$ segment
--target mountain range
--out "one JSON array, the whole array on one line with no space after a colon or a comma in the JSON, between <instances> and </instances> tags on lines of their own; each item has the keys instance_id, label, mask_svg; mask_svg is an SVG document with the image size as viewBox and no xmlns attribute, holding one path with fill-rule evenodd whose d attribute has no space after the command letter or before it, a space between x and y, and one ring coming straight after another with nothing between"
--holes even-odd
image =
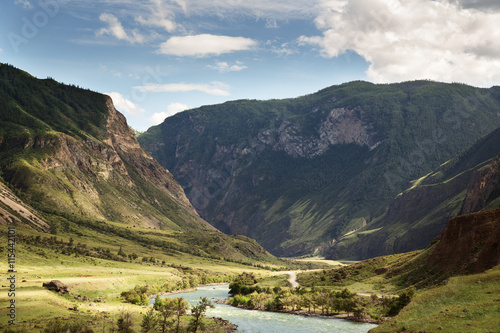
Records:
<instances>
[{"instance_id":1,"label":"mountain range","mask_svg":"<svg viewBox=\"0 0 500 333\"><path fill-rule=\"evenodd\" d=\"M48 79L41 80L11 66L0 64L0 171L1 183L0 223L22 222L39 231L85 235L84 230L103 230L147 244L147 239L139 236L144 229L159 230L176 236L163 244L189 253L243 260L275 260L248 235L269 251L278 256L321 254L333 259L361 259L424 248L443 230L448 220L462 214L497 208L500 204L500 128L500 88L480 89L464 85L421 81L384 85L356 82L331 87L314 94L292 99L264 101L239 100L187 111L166 119L164 123L141 134L138 139L108 96ZM213 241L218 245L204 247ZM193 249L192 241L200 245Z\"/></svg>"},{"instance_id":2,"label":"mountain range","mask_svg":"<svg viewBox=\"0 0 500 333\"><path fill-rule=\"evenodd\" d=\"M313 94L291 99L263 101L241 100L189 110L168 118L162 123L141 134L138 140L159 162L169 169L185 190L187 196L201 216L218 229L229 234L242 234L253 238L274 255L289 256L324 254L331 258L359 259L417 249L425 247L441 232L447 221L463 212L477 211L497 204L498 192L494 191L482 204L472 209L464 207L464 200L477 200L468 188L474 188L473 178L500 153L500 142L497 129L500 125L500 87L485 89L459 84L448 84L429 81L418 81L379 85L358 81L327 88Z\"/></svg>"}]
</instances>

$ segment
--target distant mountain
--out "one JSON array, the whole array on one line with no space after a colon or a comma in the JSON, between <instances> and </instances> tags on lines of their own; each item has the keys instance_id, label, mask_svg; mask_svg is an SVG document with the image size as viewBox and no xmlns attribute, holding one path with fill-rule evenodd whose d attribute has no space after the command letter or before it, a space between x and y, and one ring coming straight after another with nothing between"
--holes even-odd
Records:
<instances>
[{"instance_id":1,"label":"distant mountain","mask_svg":"<svg viewBox=\"0 0 500 333\"><path fill-rule=\"evenodd\" d=\"M275 255L293 256L325 251L333 246L338 255L361 258L379 254L425 247L444 227L444 223L433 226L425 233L410 233L405 220L388 221L394 197L412 186L412 181L424 176L469 147L477 140L500 126L500 87L481 89L459 84L448 84L426 81L416 81L397 84L377 85L365 82L353 82L324 89L314 94L292 99L264 101L242 100L190 110L166 119L162 124L151 128L139 137L139 141L156 159L170 170L186 191L187 196L203 218L219 229L230 234L243 234L253 238ZM412 237L408 246L395 246L394 234L402 242ZM396 227L387 234L384 228L392 224ZM445 221L453 216L453 212L441 218ZM373 238L363 237L373 233Z\"/></svg>"},{"instance_id":2,"label":"distant mountain","mask_svg":"<svg viewBox=\"0 0 500 333\"><path fill-rule=\"evenodd\" d=\"M90 235L95 232L107 234L110 242L116 245L121 237L136 240L144 246L153 245L193 253L241 260L262 258L273 259L255 241L242 237L229 237L218 231L200 217L185 195L183 190L168 170L151 157L137 142L135 133L127 124L124 116L116 110L109 96L58 83L52 79L40 80L9 65L0 64L0 179L2 183L0 202L0 223L24 223L34 229L55 234L61 233L80 236ZM156 244L144 237L144 228L160 229L168 233L169 237ZM157 239L160 234L153 234L152 238Z\"/></svg>"}]
</instances>

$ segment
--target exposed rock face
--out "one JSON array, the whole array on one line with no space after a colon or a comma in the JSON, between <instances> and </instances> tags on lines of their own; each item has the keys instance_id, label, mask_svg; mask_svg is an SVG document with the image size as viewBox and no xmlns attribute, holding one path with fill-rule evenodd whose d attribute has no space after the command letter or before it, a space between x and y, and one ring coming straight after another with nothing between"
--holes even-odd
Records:
<instances>
[{"instance_id":1,"label":"exposed rock face","mask_svg":"<svg viewBox=\"0 0 500 333\"><path fill-rule=\"evenodd\" d=\"M470 274L482 272L495 266L500 264L500 209L464 215L450 220L440 236L438 244L428 259L428 266L444 274L455 273L465 273Z\"/></svg>"},{"instance_id":2,"label":"exposed rock face","mask_svg":"<svg viewBox=\"0 0 500 333\"><path fill-rule=\"evenodd\" d=\"M69 292L69 287L60 281L58 280L53 280L49 282L43 283L43 287L44 287L50 290L55 291L62 294L65 294Z\"/></svg>"},{"instance_id":3,"label":"exposed rock face","mask_svg":"<svg viewBox=\"0 0 500 333\"><path fill-rule=\"evenodd\" d=\"M320 124L316 134L309 136L300 136L301 128L299 124L293 124L285 119L279 126L262 131L258 136L257 142L271 147L276 151L284 151L289 155L296 158L301 157L312 158L323 155L327 151L331 145L353 143L362 146L369 146L373 145L371 126L364 121L362 117L363 113L360 107L354 109L338 108L332 109L328 114L325 120Z\"/></svg>"},{"instance_id":4,"label":"exposed rock face","mask_svg":"<svg viewBox=\"0 0 500 333\"><path fill-rule=\"evenodd\" d=\"M141 147L136 138L135 132L127 125L125 117L115 109L111 98L108 98L107 103L109 115L106 127L110 137L105 142L114 148L116 153L111 162L112 166L116 166L118 172L128 175L126 168L123 165L123 159L137 169L142 177L146 180L151 182L160 188L181 204L191 210L192 213L197 215L196 211L185 194L182 188L167 169L161 165L154 159Z\"/></svg>"},{"instance_id":5,"label":"exposed rock face","mask_svg":"<svg viewBox=\"0 0 500 333\"><path fill-rule=\"evenodd\" d=\"M19 163L8 167L4 174L6 180L15 186L25 189L26 200L41 201L62 212L75 213L89 218L106 219L117 219L132 224L156 228L168 225L177 230L173 216L166 217L164 212L157 211L153 214L144 210L152 206L161 209L168 203L164 200L166 195L176 204L168 204L172 215L177 204L183 212L176 215L187 224L212 229L214 228L202 220L171 173L150 156L138 143L134 131L127 125L125 117L116 110L111 99L106 96L105 101L108 111L106 122L96 132L101 134L92 136L87 134L76 136L54 131L34 137L22 138L3 137L3 141L0 145L0 151L19 150L19 146L26 150L37 152L40 158L27 159L21 167ZM34 223L44 230L48 230L48 225L36 219ZM140 206L147 201L148 207Z\"/></svg>"},{"instance_id":6,"label":"exposed rock face","mask_svg":"<svg viewBox=\"0 0 500 333\"><path fill-rule=\"evenodd\" d=\"M479 211L485 208L490 201L500 195L500 155L494 161L481 169L475 172L472 176L467 189L467 193L461 210L461 214L466 214Z\"/></svg>"},{"instance_id":7,"label":"exposed rock face","mask_svg":"<svg viewBox=\"0 0 500 333\"><path fill-rule=\"evenodd\" d=\"M25 222L26 224L35 229L39 229L45 231L50 231L50 226L45 221L40 218L35 210L21 200L8 188L1 183L0 184L0 224L21 223Z\"/></svg>"}]
</instances>

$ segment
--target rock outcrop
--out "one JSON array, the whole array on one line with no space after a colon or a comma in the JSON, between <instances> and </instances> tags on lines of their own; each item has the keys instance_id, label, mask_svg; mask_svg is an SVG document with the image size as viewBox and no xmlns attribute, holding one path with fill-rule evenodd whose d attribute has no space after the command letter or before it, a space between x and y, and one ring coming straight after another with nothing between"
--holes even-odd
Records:
<instances>
[{"instance_id":1,"label":"rock outcrop","mask_svg":"<svg viewBox=\"0 0 500 333\"><path fill-rule=\"evenodd\" d=\"M472 176L467 189L467 193L461 209L461 214L466 214L483 210L489 203L491 201L500 195L500 154L496 159L489 164L474 173Z\"/></svg>"},{"instance_id":2,"label":"rock outcrop","mask_svg":"<svg viewBox=\"0 0 500 333\"><path fill-rule=\"evenodd\" d=\"M59 292L57 293L65 294L69 292L69 287L60 281L58 280L53 280L49 282L43 283L43 287L44 287L52 291Z\"/></svg>"},{"instance_id":3,"label":"rock outcrop","mask_svg":"<svg viewBox=\"0 0 500 333\"><path fill-rule=\"evenodd\" d=\"M439 274L447 275L462 274L473 274L482 272L495 266L500 264L500 209L468 214L451 219L437 240L439 241L428 258L428 269Z\"/></svg>"},{"instance_id":4,"label":"rock outcrop","mask_svg":"<svg viewBox=\"0 0 500 333\"><path fill-rule=\"evenodd\" d=\"M335 108L331 110L320 124L316 133L308 136L301 135L302 128L299 124L284 120L278 126L264 130L257 137L257 144L252 144L253 148L259 144L269 146L276 151L284 151L289 155L295 158L301 157L312 158L323 155L332 145L352 143L361 146L376 147L373 141L373 134L372 127L367 121L363 119L363 110L359 107L354 109L340 108Z\"/></svg>"}]
</instances>

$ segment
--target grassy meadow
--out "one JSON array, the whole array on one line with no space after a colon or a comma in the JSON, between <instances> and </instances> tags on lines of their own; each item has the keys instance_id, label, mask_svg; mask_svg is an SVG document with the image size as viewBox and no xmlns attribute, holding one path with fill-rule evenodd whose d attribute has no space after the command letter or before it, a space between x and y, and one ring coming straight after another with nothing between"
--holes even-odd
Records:
<instances>
[{"instance_id":1,"label":"grassy meadow","mask_svg":"<svg viewBox=\"0 0 500 333\"><path fill-rule=\"evenodd\" d=\"M401 311L398 316L371 330L372 333L393 332L465 332L470 333L499 332L500 304L500 265L495 268L480 274L450 278L446 284L435 288L431 288L418 293L409 305Z\"/></svg>"},{"instance_id":2,"label":"grassy meadow","mask_svg":"<svg viewBox=\"0 0 500 333\"><path fill-rule=\"evenodd\" d=\"M142 315L146 311L146 307L128 303L119 295L123 292L131 290L136 286L151 286L153 290L159 290L165 284L181 285L186 278L195 276L196 284L206 282L229 282L231 277L244 271L250 271L263 276L277 273L270 270L251 266L228 260L193 255L180 252L164 251L116 236L112 237L89 230L79 237L63 234L53 235L40 233L21 225L16 226L17 243L15 248L17 273L8 273L7 250L7 226L0 225L3 243L0 249L0 256L5 259L0 262L0 267L2 282L0 290L0 331L5 331L8 327L8 307L11 300L15 298L16 310L16 328L18 332L41 332L50 319L59 318L64 321L81 320L90 324L93 329L100 332L104 326L106 331L112 327L121 312L131 311L135 331L139 331ZM127 254L137 254L138 258L121 261L65 252L71 242L75 247L85 242L87 248L107 248L115 256L120 249ZM69 287L69 294L60 294L46 289L41 285L52 280L59 280ZM15 274L15 297L9 297L9 283L7 279L11 274ZM168 237L168 232L155 230L151 240ZM57 239L57 246L46 243L49 237ZM30 238L40 236L39 243L29 243ZM265 263L277 269L278 265L271 263ZM140 230L144 233L152 230ZM149 259L154 257L154 263ZM79 296L82 300L74 299Z\"/></svg>"}]
</instances>

